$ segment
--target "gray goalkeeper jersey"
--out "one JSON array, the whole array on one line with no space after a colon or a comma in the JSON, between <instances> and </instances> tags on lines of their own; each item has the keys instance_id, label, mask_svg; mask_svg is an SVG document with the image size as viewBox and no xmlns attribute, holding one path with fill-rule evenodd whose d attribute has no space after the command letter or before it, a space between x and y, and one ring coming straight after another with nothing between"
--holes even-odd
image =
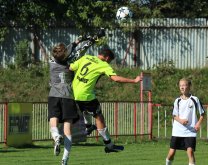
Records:
<instances>
[{"instance_id":1,"label":"gray goalkeeper jersey","mask_svg":"<svg viewBox=\"0 0 208 165\"><path fill-rule=\"evenodd\" d=\"M84 55L87 50L87 49L94 43L89 40L90 41L84 41L79 45L82 45L77 47L77 44L73 43L72 43L67 46L68 56L67 60L65 64L61 64L56 62L53 60L52 59L49 63L50 69L50 86L51 88L49 93L49 97L54 97L69 98L73 98L73 92L71 86L73 78L73 72L69 70L69 66L66 64L69 64L75 61Z\"/></svg>"},{"instance_id":2,"label":"gray goalkeeper jersey","mask_svg":"<svg viewBox=\"0 0 208 165\"><path fill-rule=\"evenodd\" d=\"M67 46L67 50L70 58L69 60L62 64L55 62L55 60L51 60L49 61L50 71L50 84L49 82L51 89L50 87L49 97L54 97L69 98L73 98L73 94L72 90L71 85L73 78L73 72L69 70L69 65L68 67L67 62L71 62L72 60L72 59L76 58L75 55L74 51L77 45L73 42Z\"/></svg>"},{"instance_id":3,"label":"gray goalkeeper jersey","mask_svg":"<svg viewBox=\"0 0 208 165\"><path fill-rule=\"evenodd\" d=\"M73 98L73 94L71 86L72 81L73 77L73 72L69 70L69 66L68 65L64 65L54 62L56 61L51 60L49 63L50 67L50 88L49 97L56 97L69 98Z\"/></svg>"}]
</instances>

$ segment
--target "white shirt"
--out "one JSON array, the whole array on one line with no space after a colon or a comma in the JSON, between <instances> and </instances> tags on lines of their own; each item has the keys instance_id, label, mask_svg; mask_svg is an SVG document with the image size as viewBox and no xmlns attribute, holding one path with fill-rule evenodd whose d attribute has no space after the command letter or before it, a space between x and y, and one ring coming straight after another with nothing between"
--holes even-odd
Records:
<instances>
[{"instance_id":1,"label":"white shirt","mask_svg":"<svg viewBox=\"0 0 208 165\"><path fill-rule=\"evenodd\" d=\"M190 96L189 98L185 100L180 97L175 100L174 105L173 112L173 116L177 116L182 119L186 119L188 120L188 124L187 125L183 125L177 121L175 120L174 119L172 131L172 136L183 137L196 137L197 135L197 133L194 127L198 121L197 116L197 114L201 115L205 112L199 100L196 96ZM195 101L195 102L192 100L193 98Z\"/></svg>"}]
</instances>

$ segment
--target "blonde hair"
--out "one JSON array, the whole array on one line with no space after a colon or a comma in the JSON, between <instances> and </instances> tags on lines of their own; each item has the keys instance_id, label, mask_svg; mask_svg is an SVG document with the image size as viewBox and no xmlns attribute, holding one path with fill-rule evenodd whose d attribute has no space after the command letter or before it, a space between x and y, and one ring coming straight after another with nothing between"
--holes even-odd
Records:
<instances>
[{"instance_id":1,"label":"blonde hair","mask_svg":"<svg viewBox=\"0 0 208 165\"><path fill-rule=\"evenodd\" d=\"M56 45L55 45L52 50L52 56L58 61L62 61L66 58L67 54L67 50L65 44L61 43L60 43Z\"/></svg>"},{"instance_id":2,"label":"blonde hair","mask_svg":"<svg viewBox=\"0 0 208 165\"><path fill-rule=\"evenodd\" d=\"M178 84L179 86L179 82L182 81L186 81L188 84L188 86L191 86L192 84L191 80L187 78L183 78L179 80Z\"/></svg>"}]
</instances>

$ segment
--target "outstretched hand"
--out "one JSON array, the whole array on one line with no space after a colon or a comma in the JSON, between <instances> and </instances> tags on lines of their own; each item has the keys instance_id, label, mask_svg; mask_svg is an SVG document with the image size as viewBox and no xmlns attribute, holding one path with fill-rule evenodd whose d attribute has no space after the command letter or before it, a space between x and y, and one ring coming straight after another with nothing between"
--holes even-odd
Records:
<instances>
[{"instance_id":1,"label":"outstretched hand","mask_svg":"<svg viewBox=\"0 0 208 165\"><path fill-rule=\"evenodd\" d=\"M138 76L134 79L135 81L135 83L137 83L142 80L140 76Z\"/></svg>"}]
</instances>

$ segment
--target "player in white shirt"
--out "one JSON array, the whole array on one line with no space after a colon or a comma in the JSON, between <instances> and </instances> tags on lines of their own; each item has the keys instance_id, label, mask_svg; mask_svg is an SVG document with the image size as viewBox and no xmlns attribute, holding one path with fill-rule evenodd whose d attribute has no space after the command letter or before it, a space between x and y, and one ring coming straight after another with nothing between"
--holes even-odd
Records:
<instances>
[{"instance_id":1,"label":"player in white shirt","mask_svg":"<svg viewBox=\"0 0 208 165\"><path fill-rule=\"evenodd\" d=\"M189 161L189 165L195 165L195 160L194 153L196 145L196 140L197 132L200 128L203 118L205 112L202 105L197 97L190 94L191 82L190 80L184 78L179 81L179 87L181 94L181 96L175 100L174 104L173 113L173 122L172 135L171 139L169 152L166 159L166 165L171 165L175 155L177 149L180 150L186 150ZM197 118L197 114L199 114L199 119Z\"/></svg>"}]
</instances>

